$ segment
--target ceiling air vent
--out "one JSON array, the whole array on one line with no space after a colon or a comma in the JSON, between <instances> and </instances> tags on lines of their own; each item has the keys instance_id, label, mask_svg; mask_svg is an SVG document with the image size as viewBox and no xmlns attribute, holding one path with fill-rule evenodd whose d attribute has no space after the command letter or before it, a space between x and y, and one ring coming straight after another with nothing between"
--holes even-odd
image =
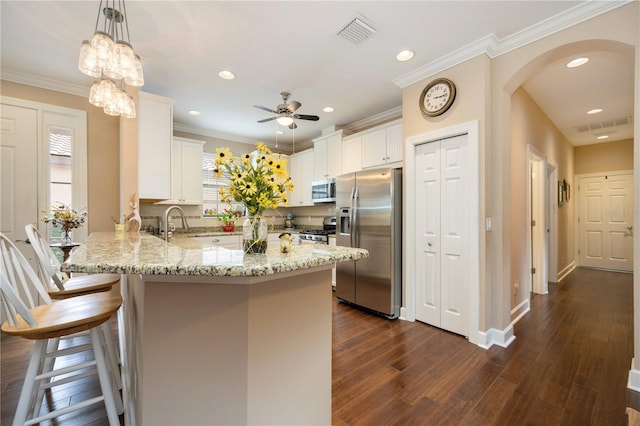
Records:
<instances>
[{"instance_id":1,"label":"ceiling air vent","mask_svg":"<svg viewBox=\"0 0 640 426\"><path fill-rule=\"evenodd\" d=\"M357 45L366 40L369 36L373 35L377 31L374 27L366 22L362 18L358 17L354 18L341 29L337 34L342 37L356 45Z\"/></svg>"},{"instance_id":2,"label":"ceiling air vent","mask_svg":"<svg viewBox=\"0 0 640 426\"><path fill-rule=\"evenodd\" d=\"M576 130L579 132L594 131L611 128L614 127L630 125L631 121L630 116L622 118L595 123L591 123L589 124L576 126Z\"/></svg>"}]
</instances>

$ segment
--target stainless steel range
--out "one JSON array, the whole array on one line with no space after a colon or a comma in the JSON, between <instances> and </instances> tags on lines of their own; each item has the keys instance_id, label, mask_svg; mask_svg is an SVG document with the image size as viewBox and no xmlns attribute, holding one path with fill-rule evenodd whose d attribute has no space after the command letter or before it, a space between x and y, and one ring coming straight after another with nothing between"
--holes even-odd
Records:
<instances>
[{"instance_id":1,"label":"stainless steel range","mask_svg":"<svg viewBox=\"0 0 640 426\"><path fill-rule=\"evenodd\" d=\"M300 244L329 244L329 235L336 233L336 217L326 217L323 222L323 229L321 230L318 229L314 230L304 230L299 233Z\"/></svg>"}]
</instances>

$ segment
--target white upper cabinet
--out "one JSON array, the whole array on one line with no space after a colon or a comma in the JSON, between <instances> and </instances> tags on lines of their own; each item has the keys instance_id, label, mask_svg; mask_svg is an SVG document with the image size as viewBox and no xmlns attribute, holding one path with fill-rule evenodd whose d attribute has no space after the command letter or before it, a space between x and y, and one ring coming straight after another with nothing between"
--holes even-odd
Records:
<instances>
[{"instance_id":1,"label":"white upper cabinet","mask_svg":"<svg viewBox=\"0 0 640 426\"><path fill-rule=\"evenodd\" d=\"M202 162L204 141L200 141L175 137L172 143L172 153L171 174L172 178L171 193L171 201L183 204L202 204L203 196L203 179Z\"/></svg>"},{"instance_id":2,"label":"white upper cabinet","mask_svg":"<svg viewBox=\"0 0 640 426\"><path fill-rule=\"evenodd\" d=\"M362 168L376 167L383 165L395 165L402 166L403 156L402 125L401 121L394 121L393 123L376 128L376 129L362 134Z\"/></svg>"},{"instance_id":3,"label":"white upper cabinet","mask_svg":"<svg viewBox=\"0 0 640 426\"><path fill-rule=\"evenodd\" d=\"M350 173L362 170L362 136L352 136L347 139L344 139L342 143L342 173Z\"/></svg>"},{"instance_id":4,"label":"white upper cabinet","mask_svg":"<svg viewBox=\"0 0 640 426\"><path fill-rule=\"evenodd\" d=\"M341 153L342 139L342 130L313 140L314 145L313 152L314 157L313 176L313 180L318 180L336 177L342 173L342 157Z\"/></svg>"},{"instance_id":5,"label":"white upper cabinet","mask_svg":"<svg viewBox=\"0 0 640 426\"><path fill-rule=\"evenodd\" d=\"M173 100L140 91L137 105L138 135L138 194L141 199L167 199L171 197L171 162L172 126L172 110Z\"/></svg>"},{"instance_id":6,"label":"white upper cabinet","mask_svg":"<svg viewBox=\"0 0 640 426\"><path fill-rule=\"evenodd\" d=\"M309 206L313 205L311 194L311 186L313 179L314 149L309 149L289 156L288 164L290 176L294 185L294 191L289 194L289 207L305 206Z\"/></svg>"}]
</instances>

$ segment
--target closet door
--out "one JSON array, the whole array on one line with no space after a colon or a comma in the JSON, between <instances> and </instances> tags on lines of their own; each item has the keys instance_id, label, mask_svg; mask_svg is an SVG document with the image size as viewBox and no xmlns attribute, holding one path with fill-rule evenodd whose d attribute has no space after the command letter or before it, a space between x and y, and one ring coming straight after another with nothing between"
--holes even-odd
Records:
<instances>
[{"instance_id":1,"label":"closet door","mask_svg":"<svg viewBox=\"0 0 640 426\"><path fill-rule=\"evenodd\" d=\"M468 336L468 264L469 260L467 245L469 240L468 197L467 134L429 143L416 147L416 217L421 218L417 222L416 250L418 254L417 293L416 319L452 332Z\"/></svg>"}]
</instances>

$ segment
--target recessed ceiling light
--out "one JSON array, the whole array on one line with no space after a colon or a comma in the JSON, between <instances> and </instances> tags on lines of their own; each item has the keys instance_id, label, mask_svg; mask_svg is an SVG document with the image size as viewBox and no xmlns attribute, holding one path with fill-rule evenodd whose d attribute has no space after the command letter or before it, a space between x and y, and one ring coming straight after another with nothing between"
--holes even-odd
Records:
<instances>
[{"instance_id":1,"label":"recessed ceiling light","mask_svg":"<svg viewBox=\"0 0 640 426\"><path fill-rule=\"evenodd\" d=\"M602 136L597 136L597 138L595 139L602 140L607 139L610 137L607 135L600 135Z\"/></svg>"},{"instance_id":2,"label":"recessed ceiling light","mask_svg":"<svg viewBox=\"0 0 640 426\"><path fill-rule=\"evenodd\" d=\"M402 62L407 61L413 58L414 56L414 51L410 50L403 50L397 54L396 57L397 60Z\"/></svg>"},{"instance_id":3,"label":"recessed ceiling light","mask_svg":"<svg viewBox=\"0 0 640 426\"><path fill-rule=\"evenodd\" d=\"M329 106L325 107L323 109L324 112L334 112L334 108Z\"/></svg>"},{"instance_id":4,"label":"recessed ceiling light","mask_svg":"<svg viewBox=\"0 0 640 426\"><path fill-rule=\"evenodd\" d=\"M585 57L581 57L573 60L566 64L566 67L571 68L579 67L579 66L583 65L589 61L589 58Z\"/></svg>"},{"instance_id":5,"label":"recessed ceiling light","mask_svg":"<svg viewBox=\"0 0 640 426\"><path fill-rule=\"evenodd\" d=\"M223 70L218 73L219 76L224 79L230 80L235 78L235 74L232 72L227 70Z\"/></svg>"},{"instance_id":6,"label":"recessed ceiling light","mask_svg":"<svg viewBox=\"0 0 640 426\"><path fill-rule=\"evenodd\" d=\"M276 130L275 133L277 135L281 135L285 133L281 130Z\"/></svg>"},{"instance_id":7,"label":"recessed ceiling light","mask_svg":"<svg viewBox=\"0 0 640 426\"><path fill-rule=\"evenodd\" d=\"M587 114L596 114L601 112L604 110L601 108L597 108L593 109L587 112Z\"/></svg>"},{"instance_id":8,"label":"recessed ceiling light","mask_svg":"<svg viewBox=\"0 0 640 426\"><path fill-rule=\"evenodd\" d=\"M201 114L201 112L196 110L189 110L188 113L189 115L194 116L200 116Z\"/></svg>"}]
</instances>

